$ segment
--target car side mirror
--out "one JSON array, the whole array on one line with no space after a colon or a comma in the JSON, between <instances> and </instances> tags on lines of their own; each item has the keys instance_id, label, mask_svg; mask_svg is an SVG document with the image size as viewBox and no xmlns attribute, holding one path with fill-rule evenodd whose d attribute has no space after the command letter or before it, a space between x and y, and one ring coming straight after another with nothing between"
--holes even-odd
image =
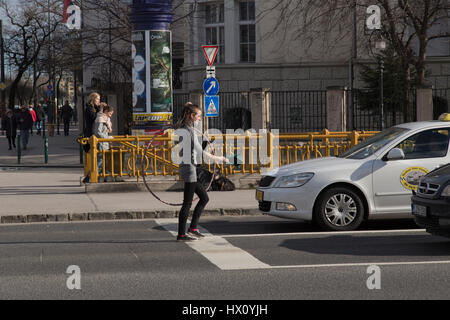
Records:
<instances>
[{"instance_id":1,"label":"car side mirror","mask_svg":"<svg viewBox=\"0 0 450 320\"><path fill-rule=\"evenodd\" d=\"M403 150L398 148L393 148L388 152L387 157L386 157L388 161L393 160L400 160L405 159L405 156Z\"/></svg>"}]
</instances>

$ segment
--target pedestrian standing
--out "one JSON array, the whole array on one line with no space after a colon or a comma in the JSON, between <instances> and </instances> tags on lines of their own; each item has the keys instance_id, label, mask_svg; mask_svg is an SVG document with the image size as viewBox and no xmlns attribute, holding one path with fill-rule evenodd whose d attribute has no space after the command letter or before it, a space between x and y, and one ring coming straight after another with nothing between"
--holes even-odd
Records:
<instances>
[{"instance_id":1,"label":"pedestrian standing","mask_svg":"<svg viewBox=\"0 0 450 320\"><path fill-rule=\"evenodd\" d=\"M8 151L12 149L12 145L15 149L16 148L15 139L16 139L17 129L17 123L16 118L12 111L13 110L8 109L5 116L2 119L2 130L4 130L7 138L8 140L9 147Z\"/></svg>"},{"instance_id":2,"label":"pedestrian standing","mask_svg":"<svg viewBox=\"0 0 450 320\"><path fill-rule=\"evenodd\" d=\"M28 106L23 105L21 108L21 113L20 111L17 115L17 119L18 127L19 128L22 142L22 146L23 150L27 150L27 146L29 141L29 136L30 128L31 128L33 124L33 120L31 115L27 107Z\"/></svg>"},{"instance_id":3,"label":"pedestrian standing","mask_svg":"<svg viewBox=\"0 0 450 320\"><path fill-rule=\"evenodd\" d=\"M33 136L33 127L37 120L37 116L35 111L33 110L33 106L31 105L29 105L29 111L32 117L33 121L33 123L30 129L31 136L32 134Z\"/></svg>"},{"instance_id":4,"label":"pedestrian standing","mask_svg":"<svg viewBox=\"0 0 450 320\"><path fill-rule=\"evenodd\" d=\"M89 95L87 104L84 109L83 116L83 134L84 138L90 138L93 133L93 129L96 117L98 112L101 111L100 96L98 93L94 92ZM90 143L83 145L84 153L88 153L90 149ZM89 171L85 178L83 179L83 183L88 183L90 180L90 173Z\"/></svg>"},{"instance_id":5,"label":"pedestrian standing","mask_svg":"<svg viewBox=\"0 0 450 320\"><path fill-rule=\"evenodd\" d=\"M94 123L98 112L101 111L100 96L98 93L94 92L89 95L88 102L85 107L84 112L84 121L83 134L85 138L88 138L92 136ZM89 144L88 147L85 147L85 152L89 152Z\"/></svg>"},{"instance_id":6,"label":"pedestrian standing","mask_svg":"<svg viewBox=\"0 0 450 320\"><path fill-rule=\"evenodd\" d=\"M97 113L97 116L94 124L94 128L93 132L97 138L103 138L105 139L110 138L110 134L112 133L112 125L111 118L114 112L113 106L105 105L101 111ZM103 166L103 152L100 151L109 150L109 142L99 142L97 147L99 152L97 155L97 172L100 173ZM112 176L110 180L109 177L105 177L105 182L112 181Z\"/></svg>"},{"instance_id":7,"label":"pedestrian standing","mask_svg":"<svg viewBox=\"0 0 450 320\"><path fill-rule=\"evenodd\" d=\"M197 136L195 126L200 123L202 116L202 111L200 107L189 102L184 106L182 119L178 123L178 127L185 131L180 135L188 141L182 141L181 153L189 149L189 154L180 154L181 158L180 169L180 175L184 182L184 188L183 203L179 215L178 235L177 238L178 241L190 241L205 237L198 231L198 225L200 217L205 207L209 200L207 193L201 182L197 181L197 167L201 165L201 154L215 162L228 162L227 158L220 156L215 156L203 150L202 146ZM196 205L187 235L186 234L186 224L190 209L193 201L194 193L199 197L199 201Z\"/></svg>"},{"instance_id":8,"label":"pedestrian standing","mask_svg":"<svg viewBox=\"0 0 450 320\"><path fill-rule=\"evenodd\" d=\"M41 104L38 104L35 109L36 115L36 119L35 126L37 131L37 135L39 135L41 134L42 126L42 121L44 120L45 114Z\"/></svg>"},{"instance_id":9,"label":"pedestrian standing","mask_svg":"<svg viewBox=\"0 0 450 320\"><path fill-rule=\"evenodd\" d=\"M70 121L72 117L73 111L68 101L66 101L61 110L61 118L64 124L64 135L67 136L69 135Z\"/></svg>"}]
</instances>

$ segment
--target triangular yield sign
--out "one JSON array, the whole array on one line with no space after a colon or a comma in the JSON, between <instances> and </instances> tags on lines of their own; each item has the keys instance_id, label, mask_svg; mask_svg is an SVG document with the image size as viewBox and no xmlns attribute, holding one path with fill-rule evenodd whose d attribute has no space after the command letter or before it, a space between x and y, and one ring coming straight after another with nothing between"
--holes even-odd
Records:
<instances>
[{"instance_id":1,"label":"triangular yield sign","mask_svg":"<svg viewBox=\"0 0 450 320\"><path fill-rule=\"evenodd\" d=\"M213 64L218 51L219 46L215 45L210 45L206 46L202 46L203 51L207 61L210 66L214 65Z\"/></svg>"}]
</instances>

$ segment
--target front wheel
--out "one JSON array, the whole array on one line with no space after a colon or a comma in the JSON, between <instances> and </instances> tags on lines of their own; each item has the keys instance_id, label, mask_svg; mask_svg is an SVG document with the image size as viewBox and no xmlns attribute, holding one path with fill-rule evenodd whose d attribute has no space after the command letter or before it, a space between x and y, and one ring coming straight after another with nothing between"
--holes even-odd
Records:
<instances>
[{"instance_id":1,"label":"front wheel","mask_svg":"<svg viewBox=\"0 0 450 320\"><path fill-rule=\"evenodd\" d=\"M364 214L364 207L360 197L357 193L347 188L342 187L338 188L333 188L324 192L319 198L314 215L315 222L323 229L337 231L348 231L357 229L363 220Z\"/></svg>"}]
</instances>

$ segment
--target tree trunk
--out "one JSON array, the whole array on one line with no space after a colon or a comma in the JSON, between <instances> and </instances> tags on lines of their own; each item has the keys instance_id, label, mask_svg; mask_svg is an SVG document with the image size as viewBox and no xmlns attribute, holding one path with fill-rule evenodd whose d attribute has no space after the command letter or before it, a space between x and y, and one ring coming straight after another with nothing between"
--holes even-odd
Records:
<instances>
[{"instance_id":1,"label":"tree trunk","mask_svg":"<svg viewBox=\"0 0 450 320\"><path fill-rule=\"evenodd\" d=\"M9 103L8 101L9 107L10 109L14 109L15 101L16 96L19 83L23 75L23 71L21 74L20 72L12 83L10 87L9 96Z\"/></svg>"}]
</instances>

